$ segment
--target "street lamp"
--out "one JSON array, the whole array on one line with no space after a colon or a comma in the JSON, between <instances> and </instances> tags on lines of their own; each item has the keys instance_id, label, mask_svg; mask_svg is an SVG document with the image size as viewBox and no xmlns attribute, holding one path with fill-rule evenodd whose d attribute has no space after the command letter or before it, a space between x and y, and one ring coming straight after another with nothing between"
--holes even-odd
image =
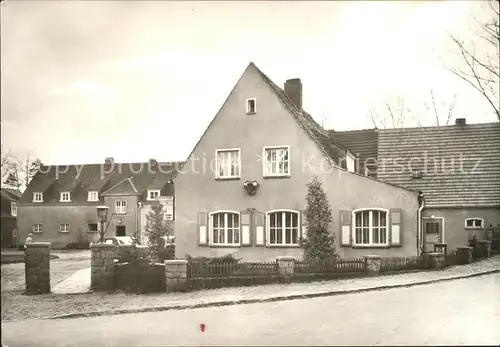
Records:
<instances>
[{"instance_id":1,"label":"street lamp","mask_svg":"<svg viewBox=\"0 0 500 347\"><path fill-rule=\"evenodd\" d=\"M104 225L107 220L108 210L110 209L106 206L102 205L101 206L97 206L97 218L100 223L101 223L100 236L100 243L104 243L104 238L105 230Z\"/></svg>"}]
</instances>

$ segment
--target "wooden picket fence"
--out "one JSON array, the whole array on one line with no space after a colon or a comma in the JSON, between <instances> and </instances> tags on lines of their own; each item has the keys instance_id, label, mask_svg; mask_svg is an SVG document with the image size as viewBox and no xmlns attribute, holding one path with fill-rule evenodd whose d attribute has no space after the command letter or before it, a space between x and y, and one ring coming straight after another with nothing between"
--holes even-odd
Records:
<instances>
[{"instance_id":1,"label":"wooden picket fence","mask_svg":"<svg viewBox=\"0 0 500 347\"><path fill-rule=\"evenodd\" d=\"M262 276L269 275L279 275L279 270L277 262L221 262L219 263L188 263L187 270L187 274L189 278L207 278L230 277L237 277L254 276L258 275Z\"/></svg>"},{"instance_id":2,"label":"wooden picket fence","mask_svg":"<svg viewBox=\"0 0 500 347\"><path fill-rule=\"evenodd\" d=\"M321 262L295 261L294 273L322 273L326 274L330 273L361 272L367 272L366 262L364 258L334 258L327 261Z\"/></svg>"}]
</instances>

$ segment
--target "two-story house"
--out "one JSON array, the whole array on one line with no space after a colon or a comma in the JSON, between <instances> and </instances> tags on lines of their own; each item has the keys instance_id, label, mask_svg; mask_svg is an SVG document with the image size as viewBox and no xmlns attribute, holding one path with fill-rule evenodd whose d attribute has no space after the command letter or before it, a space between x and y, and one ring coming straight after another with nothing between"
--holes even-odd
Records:
<instances>
[{"instance_id":1,"label":"two-story house","mask_svg":"<svg viewBox=\"0 0 500 347\"><path fill-rule=\"evenodd\" d=\"M230 254L249 260L273 260L282 255L303 256L303 251L299 246L299 237L307 237L307 227L303 212L306 204L307 184L315 174L321 180L330 202L333 215L330 231L336 235L338 254L345 256L359 256L368 254L391 255L415 255L417 251L417 219L419 204L417 192L367 176L365 168L356 169L356 156L331 139L328 134L302 107L302 85L299 79L287 80L282 90L273 82L251 62L236 84L221 108L195 146L184 165L174 178L176 190L176 256L219 256Z\"/></svg>"},{"instance_id":2,"label":"two-story house","mask_svg":"<svg viewBox=\"0 0 500 347\"><path fill-rule=\"evenodd\" d=\"M17 246L17 235L16 231L17 215L17 203L20 198L22 194L18 189L10 188L6 188L2 187L0 192L1 206L1 213L0 217L1 225L1 248L11 248Z\"/></svg>"},{"instance_id":3,"label":"two-story house","mask_svg":"<svg viewBox=\"0 0 500 347\"><path fill-rule=\"evenodd\" d=\"M106 236L135 236L144 244L147 240L144 234L146 215L151 209L151 204L158 200L171 202L165 205L167 218L173 221L173 184L170 179L182 163L160 163L153 159L146 163L115 163L113 158L107 158L103 164L59 165L43 166L30 183L18 203L18 230L21 242L32 232L34 240L51 241L53 248L63 248L69 244L85 241L95 241L99 239L100 224L97 220L97 206L104 204L109 207L108 218L106 225Z\"/></svg>"}]
</instances>

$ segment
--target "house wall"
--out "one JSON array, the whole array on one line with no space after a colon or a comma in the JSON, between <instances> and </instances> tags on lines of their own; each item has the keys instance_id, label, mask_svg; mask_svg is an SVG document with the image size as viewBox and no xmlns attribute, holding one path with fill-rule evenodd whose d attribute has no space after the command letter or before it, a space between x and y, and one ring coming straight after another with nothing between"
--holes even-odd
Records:
<instances>
[{"instance_id":1,"label":"house wall","mask_svg":"<svg viewBox=\"0 0 500 347\"><path fill-rule=\"evenodd\" d=\"M478 240L485 238L485 229L465 229L465 218L484 218L484 227L487 228L491 223L494 227L500 224L500 208L425 208L422 212L423 217L444 217L444 242L448 244L448 249L452 251L461 246L467 246L469 238L470 240L475 234Z\"/></svg>"},{"instance_id":2,"label":"house wall","mask_svg":"<svg viewBox=\"0 0 500 347\"><path fill-rule=\"evenodd\" d=\"M104 204L109 207L108 217L109 225L106 234L107 237L111 237L116 235L116 226L120 225L124 225L126 228L126 236L136 236L139 229L139 219L138 202L139 196L133 195L129 195L125 196L104 196ZM125 214L116 214L115 203L118 200L123 200L127 201L127 209Z\"/></svg>"},{"instance_id":3,"label":"house wall","mask_svg":"<svg viewBox=\"0 0 500 347\"><path fill-rule=\"evenodd\" d=\"M209 212L220 210L242 211L252 207L261 213L276 209L304 210L307 183L314 173L322 178L332 207L333 216L332 231L339 235L339 210L372 207L405 209L404 218L403 247L387 249L353 249L349 247L340 247L340 237L337 235L337 250L344 256L356 256L366 254L388 254L411 255L416 254L416 221L417 200L416 194L369 178L334 168L328 162L315 144L287 111L256 72L247 70L224 105L219 114L202 138L179 175L175 178L176 192L175 218L176 222L176 257L183 257L187 255L216 257L229 254L249 260L274 260L279 256L288 255L299 257L303 256L303 250L297 247L218 247L198 246L198 235L197 212ZM263 152L263 146L281 146L290 146L291 178L263 178L263 164L260 158ZM215 149L241 148L241 179L215 181ZM242 185L247 180L256 180L260 185L255 196L248 196ZM245 115L246 98L257 98L257 114Z\"/></svg>"},{"instance_id":4,"label":"house wall","mask_svg":"<svg viewBox=\"0 0 500 347\"><path fill-rule=\"evenodd\" d=\"M1 219L0 217L1 231L1 247L4 248L8 248L15 247L15 241L13 237L13 232L16 228L16 224L17 222L15 217L2 217Z\"/></svg>"},{"instance_id":5,"label":"house wall","mask_svg":"<svg viewBox=\"0 0 500 347\"><path fill-rule=\"evenodd\" d=\"M33 241L46 241L51 242L51 247L55 249L62 248L70 243L78 242L80 238L86 238L90 241L94 241L98 239L98 233L92 232L88 232L88 223L97 223L97 218L96 207L93 205L32 205L18 205L18 210L17 227L19 238L19 243L23 244L29 233L32 233L32 228L33 224L43 224L43 233L33 233ZM62 223L70 223L70 233L59 233L59 225Z\"/></svg>"}]
</instances>

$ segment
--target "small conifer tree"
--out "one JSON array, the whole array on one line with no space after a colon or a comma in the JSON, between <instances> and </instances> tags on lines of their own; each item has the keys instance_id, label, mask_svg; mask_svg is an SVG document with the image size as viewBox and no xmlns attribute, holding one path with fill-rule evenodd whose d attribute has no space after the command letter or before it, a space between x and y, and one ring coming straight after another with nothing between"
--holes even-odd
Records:
<instances>
[{"instance_id":1,"label":"small conifer tree","mask_svg":"<svg viewBox=\"0 0 500 347\"><path fill-rule=\"evenodd\" d=\"M308 227L307 232L307 236L301 240L301 245L304 249L304 258L309 261L319 262L323 262L336 257L335 235L329 231L329 226L332 221L332 216L331 207L326 194L321 183L315 175L312 180L308 184L308 192L306 196L306 206L305 215Z\"/></svg>"},{"instance_id":2,"label":"small conifer tree","mask_svg":"<svg viewBox=\"0 0 500 347\"><path fill-rule=\"evenodd\" d=\"M163 207L160 203L156 203L152 205L152 209L146 216L147 221L145 228L145 232L148 237L148 245L150 249L150 257L154 260L159 260L159 258L164 251L165 247L165 238L171 235L172 233L171 227L169 222L164 220L164 211Z\"/></svg>"}]
</instances>

